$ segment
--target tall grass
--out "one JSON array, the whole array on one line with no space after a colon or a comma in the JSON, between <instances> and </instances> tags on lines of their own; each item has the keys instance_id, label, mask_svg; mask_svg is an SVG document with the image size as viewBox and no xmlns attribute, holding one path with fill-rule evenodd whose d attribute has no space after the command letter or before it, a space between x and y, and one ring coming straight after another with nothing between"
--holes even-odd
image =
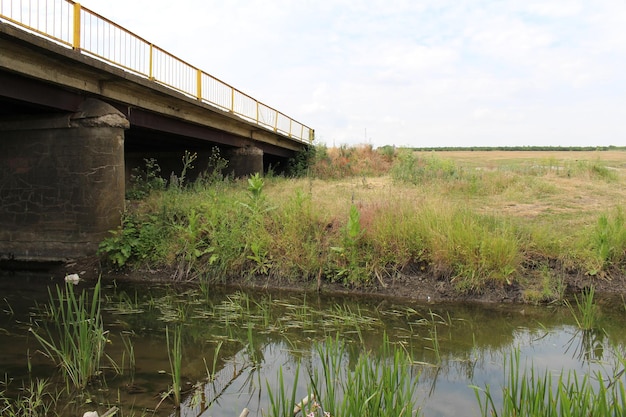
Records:
<instances>
[{"instance_id":1,"label":"tall grass","mask_svg":"<svg viewBox=\"0 0 626 417\"><path fill-rule=\"evenodd\" d=\"M618 206L613 214L603 213L600 215L593 231L591 243L593 249L597 255L601 267L611 266L620 267L626 266L626 223L624 213L622 207Z\"/></svg>"},{"instance_id":2,"label":"tall grass","mask_svg":"<svg viewBox=\"0 0 626 417\"><path fill-rule=\"evenodd\" d=\"M579 329L585 331L596 330L598 318L598 308L594 300L595 290L593 286L583 291L580 298L575 294L575 306L570 302L566 300L566 304L576 322Z\"/></svg>"},{"instance_id":3,"label":"tall grass","mask_svg":"<svg viewBox=\"0 0 626 417\"><path fill-rule=\"evenodd\" d=\"M506 385L502 387L502 404L497 403L489 385L484 388L474 387L481 414L485 417L515 417L519 416L556 417L621 416L626 412L626 393L623 380L618 377L605 383L605 377L599 372L593 377L587 374L581 376L574 371L562 372L557 380L553 380L552 374L548 371L538 375L533 366L520 372L521 367L519 351L515 350L510 356L504 367Z\"/></svg>"},{"instance_id":4,"label":"tall grass","mask_svg":"<svg viewBox=\"0 0 626 417\"><path fill-rule=\"evenodd\" d=\"M451 276L456 282L458 288L464 291L481 289L490 280L502 283L510 283L522 260L515 228L504 220L491 216L481 215L469 210L439 205L427 208L420 213L423 218L422 235L435 270L442 274Z\"/></svg>"},{"instance_id":5,"label":"tall grass","mask_svg":"<svg viewBox=\"0 0 626 417\"><path fill-rule=\"evenodd\" d=\"M296 398L297 392L300 369L300 363L296 367L294 379L295 383L289 388L286 387L282 368L279 368L277 382L277 387L273 389L268 380L266 383L270 405L268 412L268 417L279 417L295 415L294 410L298 407L297 396ZM306 410L309 408L303 405L298 408Z\"/></svg>"},{"instance_id":6,"label":"tall grass","mask_svg":"<svg viewBox=\"0 0 626 417\"><path fill-rule=\"evenodd\" d=\"M173 331L170 333L169 326L166 327L166 337L168 352L168 357L170 365L170 372L172 383L169 393L173 396L174 405L180 408L181 401L182 379L182 325L179 324L175 326Z\"/></svg>"},{"instance_id":7,"label":"tall grass","mask_svg":"<svg viewBox=\"0 0 626 417\"><path fill-rule=\"evenodd\" d=\"M85 289L77 296L75 292L75 286L67 282L64 287L56 285L56 295L49 290L50 303L48 307L48 320L44 323L42 331L29 329L39 342L45 354L54 361L61 370L67 382L77 388L85 388L92 379L99 374L101 367L101 360L105 354L104 350L108 339L108 331L105 332L101 314L100 281L98 281L90 295Z\"/></svg>"},{"instance_id":8,"label":"tall grass","mask_svg":"<svg viewBox=\"0 0 626 417\"><path fill-rule=\"evenodd\" d=\"M418 380L418 376L410 358L404 350L392 347L388 339L384 339L380 356L364 353L360 354L353 366L347 368L344 363L346 359L346 345L336 339L327 338L324 343L317 345L317 350L322 366L320 372L317 367L309 376L312 390L322 412L327 412L332 416L355 417L377 417L383 415L389 417L412 416L418 413L416 394Z\"/></svg>"},{"instance_id":9,"label":"tall grass","mask_svg":"<svg viewBox=\"0 0 626 417\"><path fill-rule=\"evenodd\" d=\"M300 365L297 366L293 385L289 387L285 385L282 369L279 369L277 387L267 384L270 405L268 417L281 417L295 415L298 410L302 410L303 415L312 416L373 417L406 417L418 415L417 398L418 373L406 351L392 345L387 337L383 338L382 351L377 355L361 351L354 363L346 366L349 355L347 350L348 346L338 338L327 337L324 341L315 344L314 349L320 364L309 370L309 381L306 387L307 396L301 401L297 402L297 393Z\"/></svg>"}]
</instances>

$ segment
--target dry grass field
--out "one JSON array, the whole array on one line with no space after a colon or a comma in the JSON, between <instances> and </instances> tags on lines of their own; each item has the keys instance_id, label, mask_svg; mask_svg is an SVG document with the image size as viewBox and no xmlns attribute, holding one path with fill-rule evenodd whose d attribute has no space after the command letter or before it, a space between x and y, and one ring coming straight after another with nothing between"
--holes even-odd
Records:
<instances>
[{"instance_id":1,"label":"dry grass field","mask_svg":"<svg viewBox=\"0 0 626 417\"><path fill-rule=\"evenodd\" d=\"M465 175L480 173L484 189L472 194L463 185L463 177L455 181L435 179L416 185L393 181L390 175L374 176L356 176L331 181L303 179L269 186L272 194L279 200L293 193L295 189L311 190L316 207L326 213L340 215L346 213L353 202L362 205L383 205L398 199L411 201L438 200L452 203L460 201L476 210L532 219L562 219L566 228L575 228L582 223L593 221L598 213L626 202L626 151L446 151L442 152L415 152L419 158L426 159L434 157L451 161ZM594 166L607 170L607 178L594 173Z\"/></svg>"},{"instance_id":2,"label":"dry grass field","mask_svg":"<svg viewBox=\"0 0 626 417\"><path fill-rule=\"evenodd\" d=\"M526 184L519 184L497 195L485 195L474 202L474 207L519 217L535 218L560 216L573 226L595 220L596 214L624 203L626 199L626 151L603 151L599 152L581 151L482 151L474 152L452 151L435 153L439 157L454 160L458 165L477 169L517 172ZM606 168L611 175L604 177L600 175L593 175L595 166Z\"/></svg>"}]
</instances>

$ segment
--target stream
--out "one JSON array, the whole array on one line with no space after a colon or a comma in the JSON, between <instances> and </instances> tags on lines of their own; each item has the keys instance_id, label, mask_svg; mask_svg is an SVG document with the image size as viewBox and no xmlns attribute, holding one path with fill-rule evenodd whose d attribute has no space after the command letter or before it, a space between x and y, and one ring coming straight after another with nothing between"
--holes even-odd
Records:
<instances>
[{"instance_id":1,"label":"stream","mask_svg":"<svg viewBox=\"0 0 626 417\"><path fill-rule=\"evenodd\" d=\"M101 414L113 405L120 407L122 416L237 416L247 407L251 416L267 416L269 401L268 390L279 389L279 373L289 391L295 387L299 400L307 395L307 372L320 366L314 346L330 337L340 339L347 347L342 363L349 370L363 351L378 353L384 337L411 354L418 380L417 402L422 416L480 416L474 386L483 388L488 384L497 401L506 377L503 369L515 350L519 350L520 362L540 373L548 371L555 375L572 370L579 375L602 373L608 379L623 367L616 352L624 351L626 335L625 302L620 298L596 298L599 311L598 330L580 331L571 310L565 306L491 305L464 303L412 303L388 299L258 291L192 286L178 287L149 283L122 283L103 277L101 283L102 316L108 339L100 377L83 392L75 392L58 407L60 415L82 416L84 411L97 410ZM1 273L0 278L0 381L0 390L10 396L26 384L39 378L50 381L51 386L66 387L53 361L42 353L41 346L29 329L41 329L46 320L47 306L57 287L64 288L64 281L40 273ZM182 404L179 412L175 411L168 391L172 383L169 340L167 332L179 331L182 342ZM73 291L93 290L95 282L80 282Z\"/></svg>"}]
</instances>

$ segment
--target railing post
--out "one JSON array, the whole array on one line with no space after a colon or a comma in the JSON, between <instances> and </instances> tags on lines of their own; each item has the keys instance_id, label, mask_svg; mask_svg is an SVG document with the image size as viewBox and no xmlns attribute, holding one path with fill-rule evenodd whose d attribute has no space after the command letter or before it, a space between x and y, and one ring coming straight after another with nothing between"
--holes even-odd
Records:
<instances>
[{"instance_id":1,"label":"railing post","mask_svg":"<svg viewBox=\"0 0 626 417\"><path fill-rule=\"evenodd\" d=\"M197 69L197 99L201 101L202 101L202 71L199 69Z\"/></svg>"},{"instance_id":2,"label":"railing post","mask_svg":"<svg viewBox=\"0 0 626 417\"><path fill-rule=\"evenodd\" d=\"M153 45L151 42L149 45L149 78L150 80L154 80L153 65Z\"/></svg>"},{"instance_id":3,"label":"railing post","mask_svg":"<svg viewBox=\"0 0 626 417\"><path fill-rule=\"evenodd\" d=\"M234 112L235 103L235 90L232 86L231 89L231 108L230 110L233 114L235 111Z\"/></svg>"},{"instance_id":4,"label":"railing post","mask_svg":"<svg viewBox=\"0 0 626 417\"><path fill-rule=\"evenodd\" d=\"M255 100L256 106L256 121L258 125L259 123L259 102Z\"/></svg>"},{"instance_id":5,"label":"railing post","mask_svg":"<svg viewBox=\"0 0 626 417\"><path fill-rule=\"evenodd\" d=\"M72 45L74 49L80 49L81 47L81 7L80 3L74 3L73 14L73 41Z\"/></svg>"},{"instance_id":6,"label":"railing post","mask_svg":"<svg viewBox=\"0 0 626 417\"><path fill-rule=\"evenodd\" d=\"M275 118L274 131L276 132L278 129L278 124L279 114L277 110L275 110Z\"/></svg>"}]
</instances>

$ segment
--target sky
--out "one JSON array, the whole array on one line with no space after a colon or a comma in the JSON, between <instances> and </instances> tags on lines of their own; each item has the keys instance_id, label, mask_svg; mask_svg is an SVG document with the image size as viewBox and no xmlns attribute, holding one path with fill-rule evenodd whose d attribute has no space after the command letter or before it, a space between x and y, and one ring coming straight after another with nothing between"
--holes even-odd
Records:
<instances>
[{"instance_id":1,"label":"sky","mask_svg":"<svg viewBox=\"0 0 626 417\"><path fill-rule=\"evenodd\" d=\"M420 147L519 146L626 146L626 0L196 0L82 0L80 4L115 22L182 59L315 130L316 141L331 146L369 144L375 147L386 145Z\"/></svg>"}]
</instances>

